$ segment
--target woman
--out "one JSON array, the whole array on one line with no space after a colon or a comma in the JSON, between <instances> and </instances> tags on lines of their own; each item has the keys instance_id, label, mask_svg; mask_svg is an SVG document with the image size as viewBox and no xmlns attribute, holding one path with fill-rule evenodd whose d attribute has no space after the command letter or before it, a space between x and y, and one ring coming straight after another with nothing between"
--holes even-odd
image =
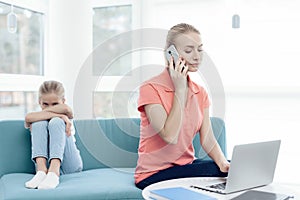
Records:
<instances>
[{"instance_id":1,"label":"woman","mask_svg":"<svg viewBox=\"0 0 300 200\"><path fill-rule=\"evenodd\" d=\"M138 109L141 114L141 131L139 147L139 156L135 174L135 182L137 187L142 189L151 184L161 181L176 178L204 176L226 176L229 169L229 163L226 159L217 142L212 131L209 115L209 100L206 91L200 86L195 83L189 78L188 73L197 71L202 59L202 42L200 38L200 32L191 25L182 23L174 26L168 32L166 43L166 48L173 44L176 48L180 57L175 63L172 57L167 63L166 69L159 75L145 82L140 88L140 93L138 105ZM199 160L194 157L193 138L198 131L200 132L201 144L203 148L214 161L203 161Z\"/></svg>"}]
</instances>

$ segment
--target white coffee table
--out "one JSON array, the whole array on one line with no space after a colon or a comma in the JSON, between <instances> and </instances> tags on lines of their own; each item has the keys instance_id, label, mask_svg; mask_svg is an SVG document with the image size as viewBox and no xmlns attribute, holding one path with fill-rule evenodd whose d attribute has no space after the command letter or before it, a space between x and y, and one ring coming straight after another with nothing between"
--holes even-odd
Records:
<instances>
[{"instance_id":1,"label":"white coffee table","mask_svg":"<svg viewBox=\"0 0 300 200\"><path fill-rule=\"evenodd\" d=\"M151 200L150 195L150 191L154 189L158 189L172 187L176 187L180 186L182 187L186 187L198 192L209 195L218 199L230 199L237 196L246 191L225 195L219 194L202 190L190 188L191 185L205 185L209 183L213 184L218 182L222 179L220 178L214 178L199 177L195 178L186 178L174 179L160 182L150 185L143 190L142 192L143 198L147 200ZM300 184L285 184L273 183L271 184L263 187L255 188L255 190L285 194L294 196L294 200L298 199L300 200Z\"/></svg>"}]
</instances>

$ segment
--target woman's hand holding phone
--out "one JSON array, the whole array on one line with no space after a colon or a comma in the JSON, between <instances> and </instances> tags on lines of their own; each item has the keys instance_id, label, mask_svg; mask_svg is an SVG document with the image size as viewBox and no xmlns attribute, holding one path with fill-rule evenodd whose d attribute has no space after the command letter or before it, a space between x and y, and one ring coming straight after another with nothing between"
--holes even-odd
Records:
<instances>
[{"instance_id":1,"label":"woman's hand holding phone","mask_svg":"<svg viewBox=\"0 0 300 200\"><path fill-rule=\"evenodd\" d=\"M172 45L168 47L165 53L166 53L166 57L168 61L169 65L169 68L172 69L172 68L176 71L177 71L186 76L187 76L188 67L185 66L185 60L181 57L180 57L178 52L175 46L173 45ZM179 64L178 62L179 60Z\"/></svg>"},{"instance_id":2,"label":"woman's hand holding phone","mask_svg":"<svg viewBox=\"0 0 300 200\"><path fill-rule=\"evenodd\" d=\"M185 65L185 61L184 59L180 57L175 64L174 66L173 62L174 64L174 59L175 58L171 57L168 65L170 76L173 82L175 88L175 92L184 92L184 95L187 88L187 75L188 69Z\"/></svg>"}]
</instances>

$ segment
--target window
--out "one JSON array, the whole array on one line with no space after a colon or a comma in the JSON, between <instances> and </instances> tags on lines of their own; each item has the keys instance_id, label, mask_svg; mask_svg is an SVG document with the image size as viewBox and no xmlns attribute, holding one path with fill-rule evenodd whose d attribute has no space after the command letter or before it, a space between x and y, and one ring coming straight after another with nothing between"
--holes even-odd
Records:
<instances>
[{"instance_id":1,"label":"window","mask_svg":"<svg viewBox=\"0 0 300 200\"><path fill-rule=\"evenodd\" d=\"M40 83L43 78L44 72L44 14L36 11L45 8L45 3L26 3L22 2L23 7L16 5L11 6L10 4L0 1L0 109L0 119L24 119L25 114L28 112L37 110L38 108L37 92L31 92L36 90L37 83ZM17 16L17 29L16 33L10 33L7 28L7 16L12 10Z\"/></svg>"},{"instance_id":2,"label":"window","mask_svg":"<svg viewBox=\"0 0 300 200\"><path fill-rule=\"evenodd\" d=\"M12 33L8 32L7 27L7 14L11 12L11 5L6 4L0 2L0 69L0 73L13 74L38 75L43 75L43 14L34 11L19 7L14 6L13 11L17 16L17 33Z\"/></svg>"},{"instance_id":3,"label":"window","mask_svg":"<svg viewBox=\"0 0 300 200\"><path fill-rule=\"evenodd\" d=\"M100 45L107 40L121 33L132 30L132 9L131 5L121 5L119 6L110 6L106 7L94 8L93 25L93 47L96 48ZM109 68L105 75L108 76L114 76L122 74L127 71L131 68L131 56L123 56L116 59ZM113 51L117 54L128 48L129 44L130 46L132 41L116 40L108 47L107 51ZM96 75L100 75L95 68L94 73ZM97 67L97 65L94 66Z\"/></svg>"},{"instance_id":4,"label":"window","mask_svg":"<svg viewBox=\"0 0 300 200\"><path fill-rule=\"evenodd\" d=\"M137 110L137 103L138 93L136 92L95 92L94 95L93 107L94 111L94 116L101 118L125 118L129 116L134 117L138 117L139 115L138 111Z\"/></svg>"},{"instance_id":5,"label":"window","mask_svg":"<svg viewBox=\"0 0 300 200\"><path fill-rule=\"evenodd\" d=\"M106 118L137 117L139 116L136 103L137 101L137 91L119 91L114 87L126 73L131 72L133 64L132 59L133 55L132 51L125 55L120 52L124 52L128 49L131 49L131 45L132 41L130 39L125 41L118 39L117 35L127 32L133 29L132 16L133 9L131 4L126 4L122 5L110 5L103 7L94 7L93 12L93 44L94 50L98 50L104 46L103 44L109 40L113 39L113 42L109 42L109 45L104 50L100 49L102 53L109 52L110 54L119 55L111 61L109 66L104 70L103 66L100 67L98 62L93 65L93 76L99 76L104 83L105 87L101 87L101 83L93 94L93 113L95 117Z\"/></svg>"},{"instance_id":6,"label":"window","mask_svg":"<svg viewBox=\"0 0 300 200\"><path fill-rule=\"evenodd\" d=\"M16 92L6 91L4 92L0 92L0 108L1 106L0 113L0 119L22 119L24 118L24 114L30 112L28 111L33 111L38 110L39 106L38 103L37 92Z\"/></svg>"}]
</instances>

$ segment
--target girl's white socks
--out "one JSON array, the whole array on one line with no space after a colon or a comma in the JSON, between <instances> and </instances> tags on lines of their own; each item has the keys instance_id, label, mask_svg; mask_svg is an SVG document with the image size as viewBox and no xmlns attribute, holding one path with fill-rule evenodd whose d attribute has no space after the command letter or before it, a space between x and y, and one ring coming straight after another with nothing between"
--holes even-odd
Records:
<instances>
[{"instance_id":1,"label":"girl's white socks","mask_svg":"<svg viewBox=\"0 0 300 200\"><path fill-rule=\"evenodd\" d=\"M42 181L46 178L46 173L43 171L37 171L36 175L30 180L25 183L25 186L28 188L33 189L37 188Z\"/></svg>"},{"instance_id":2,"label":"girl's white socks","mask_svg":"<svg viewBox=\"0 0 300 200\"><path fill-rule=\"evenodd\" d=\"M57 187L59 183L59 176L58 176L53 172L48 172L45 179L38 185L38 189L53 189Z\"/></svg>"},{"instance_id":3,"label":"girl's white socks","mask_svg":"<svg viewBox=\"0 0 300 200\"><path fill-rule=\"evenodd\" d=\"M48 172L47 174L43 171L37 171L36 175L30 180L25 183L26 188L35 189L35 188L42 189L53 189L57 187L59 183L59 176L58 176L53 172Z\"/></svg>"}]
</instances>

